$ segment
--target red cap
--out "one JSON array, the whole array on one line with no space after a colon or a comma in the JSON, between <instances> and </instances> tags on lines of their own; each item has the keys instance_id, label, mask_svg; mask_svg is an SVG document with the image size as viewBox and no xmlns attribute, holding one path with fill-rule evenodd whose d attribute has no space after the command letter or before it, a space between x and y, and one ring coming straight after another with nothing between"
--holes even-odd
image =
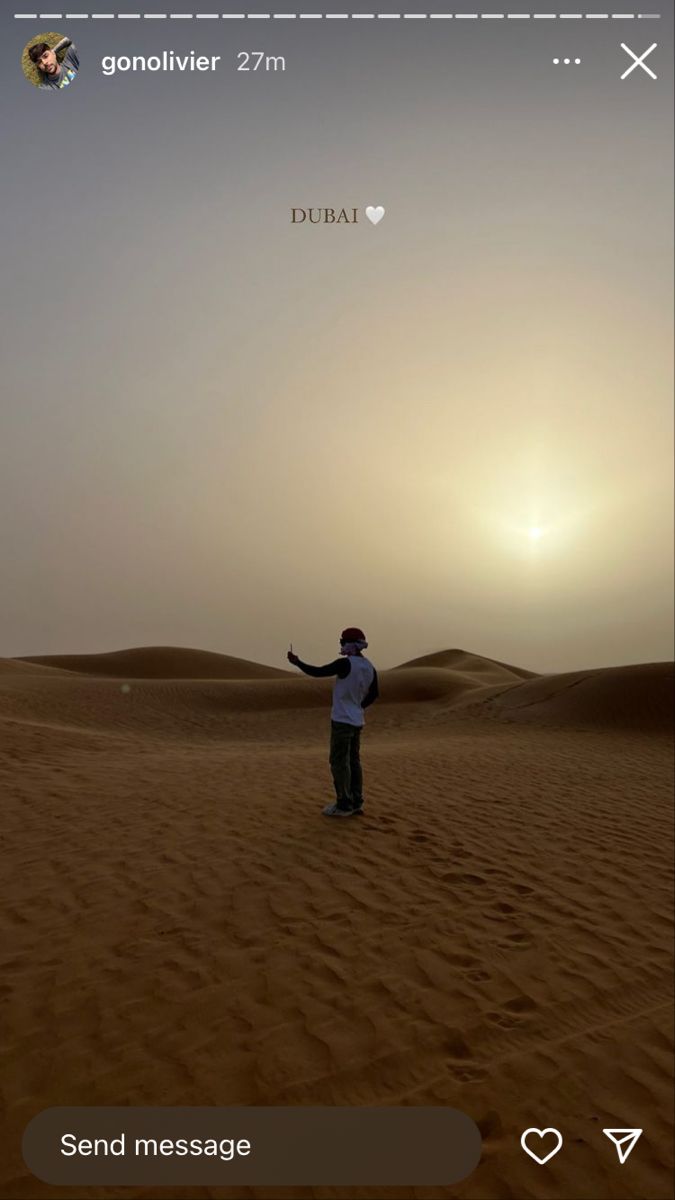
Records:
<instances>
[{"instance_id":1,"label":"red cap","mask_svg":"<svg viewBox=\"0 0 675 1200\"><path fill-rule=\"evenodd\" d=\"M363 640L366 641L365 634L359 628L353 627L348 627L341 632L340 640L346 642L354 642Z\"/></svg>"}]
</instances>

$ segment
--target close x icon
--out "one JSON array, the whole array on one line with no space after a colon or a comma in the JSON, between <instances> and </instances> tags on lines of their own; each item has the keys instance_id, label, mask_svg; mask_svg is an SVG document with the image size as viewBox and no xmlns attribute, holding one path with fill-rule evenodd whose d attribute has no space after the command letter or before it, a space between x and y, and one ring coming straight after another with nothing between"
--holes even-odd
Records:
<instances>
[{"instance_id":1,"label":"close x icon","mask_svg":"<svg viewBox=\"0 0 675 1200\"><path fill-rule=\"evenodd\" d=\"M621 76L622 81L630 75L639 67L654 80L657 80L657 75L650 67L646 65L644 60L657 48L657 43L654 43L640 55L636 54L631 48L624 43L621 43L621 48L634 60Z\"/></svg>"}]
</instances>

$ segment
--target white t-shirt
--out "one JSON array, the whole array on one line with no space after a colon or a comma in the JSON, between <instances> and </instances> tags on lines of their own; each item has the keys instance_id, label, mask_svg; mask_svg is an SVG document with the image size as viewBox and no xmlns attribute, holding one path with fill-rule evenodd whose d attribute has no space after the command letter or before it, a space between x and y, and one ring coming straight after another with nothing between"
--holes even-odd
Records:
<instances>
[{"instance_id":1,"label":"white t-shirt","mask_svg":"<svg viewBox=\"0 0 675 1200\"><path fill-rule=\"evenodd\" d=\"M365 715L361 705L373 679L375 671L371 662L362 655L350 655L349 660L351 667L349 674L344 678L337 678L333 691L333 700L331 714L331 720L347 723L356 726L363 726L365 722Z\"/></svg>"}]
</instances>

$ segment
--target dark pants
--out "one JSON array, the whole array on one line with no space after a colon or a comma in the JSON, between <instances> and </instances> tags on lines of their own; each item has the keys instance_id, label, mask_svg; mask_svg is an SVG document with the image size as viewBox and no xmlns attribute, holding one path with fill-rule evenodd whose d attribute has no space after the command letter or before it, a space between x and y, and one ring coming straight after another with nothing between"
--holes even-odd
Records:
<instances>
[{"instance_id":1,"label":"dark pants","mask_svg":"<svg viewBox=\"0 0 675 1200\"><path fill-rule=\"evenodd\" d=\"M348 809L361 806L363 799L362 789L363 781L360 757L360 743L361 727L342 722L331 720L330 763L338 807Z\"/></svg>"}]
</instances>

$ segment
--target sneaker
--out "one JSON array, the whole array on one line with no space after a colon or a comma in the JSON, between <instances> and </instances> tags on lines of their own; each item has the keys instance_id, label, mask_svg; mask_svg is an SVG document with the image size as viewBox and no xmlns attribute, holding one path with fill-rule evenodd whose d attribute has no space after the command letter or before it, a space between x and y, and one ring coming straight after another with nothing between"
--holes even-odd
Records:
<instances>
[{"instance_id":1,"label":"sneaker","mask_svg":"<svg viewBox=\"0 0 675 1200\"><path fill-rule=\"evenodd\" d=\"M354 804L352 808L352 815L361 815L364 810L364 803L361 799L361 801Z\"/></svg>"},{"instance_id":2,"label":"sneaker","mask_svg":"<svg viewBox=\"0 0 675 1200\"><path fill-rule=\"evenodd\" d=\"M352 816L352 809L342 808L335 802L323 808L323 815L335 817L348 817Z\"/></svg>"}]
</instances>

